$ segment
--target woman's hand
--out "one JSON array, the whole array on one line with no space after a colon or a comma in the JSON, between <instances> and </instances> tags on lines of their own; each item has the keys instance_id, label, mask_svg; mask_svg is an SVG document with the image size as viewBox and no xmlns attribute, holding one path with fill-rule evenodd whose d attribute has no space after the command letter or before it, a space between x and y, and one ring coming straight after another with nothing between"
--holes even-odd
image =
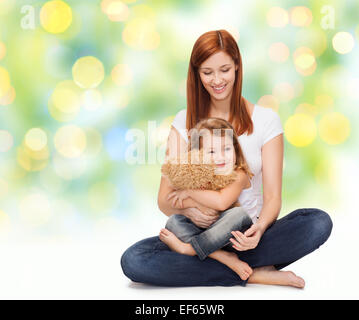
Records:
<instances>
[{"instance_id":1,"label":"woman's hand","mask_svg":"<svg viewBox=\"0 0 359 320\"><path fill-rule=\"evenodd\" d=\"M216 215L208 215L200 211L199 209L195 208L188 208L183 210L183 215L190 219L195 225L201 228L205 229L212 225L214 222L218 220L219 216L218 214Z\"/></svg>"},{"instance_id":2,"label":"woman's hand","mask_svg":"<svg viewBox=\"0 0 359 320\"><path fill-rule=\"evenodd\" d=\"M183 208L183 200L187 199L189 196L187 190L176 190L168 195L167 200L169 200L173 197L172 202L171 204L173 208L176 207L176 203L178 200L179 204L179 208Z\"/></svg>"},{"instance_id":3,"label":"woman's hand","mask_svg":"<svg viewBox=\"0 0 359 320\"><path fill-rule=\"evenodd\" d=\"M247 230L246 230L244 234L242 232L238 231L233 231L231 232L235 239L231 238L230 241L231 241L233 245L232 247L239 251L244 251L256 248L260 240L262 235L264 232L263 230L258 223L251 225L251 227Z\"/></svg>"}]
</instances>

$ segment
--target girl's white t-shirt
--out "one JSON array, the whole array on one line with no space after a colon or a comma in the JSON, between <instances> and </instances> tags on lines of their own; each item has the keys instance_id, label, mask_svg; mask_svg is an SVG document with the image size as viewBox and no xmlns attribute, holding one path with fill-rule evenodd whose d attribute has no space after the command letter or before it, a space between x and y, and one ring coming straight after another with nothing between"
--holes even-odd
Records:
<instances>
[{"instance_id":1,"label":"girl's white t-shirt","mask_svg":"<svg viewBox=\"0 0 359 320\"><path fill-rule=\"evenodd\" d=\"M257 105L254 105L254 109L252 114L253 132L251 135L243 134L237 137L247 162L251 170L254 175L251 180L251 187L243 190L242 191L238 199L241 205L247 212L254 223L255 223L259 216L263 204L262 183L262 162L261 149L264 144L278 135L283 133L283 129L279 115L274 110ZM188 144L188 139L186 127L186 116L187 110L183 109L177 113L171 125L177 130Z\"/></svg>"}]
</instances>

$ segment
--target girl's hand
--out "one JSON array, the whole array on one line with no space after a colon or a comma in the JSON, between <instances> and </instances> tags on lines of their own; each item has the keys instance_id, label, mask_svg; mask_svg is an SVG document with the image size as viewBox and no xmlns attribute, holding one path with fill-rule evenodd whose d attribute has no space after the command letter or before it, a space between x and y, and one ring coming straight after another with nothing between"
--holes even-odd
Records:
<instances>
[{"instance_id":1,"label":"girl's hand","mask_svg":"<svg viewBox=\"0 0 359 320\"><path fill-rule=\"evenodd\" d=\"M260 228L259 224L256 223L251 226L248 230L246 230L244 234L239 231L233 231L231 232L235 239L231 238L230 241L231 241L233 245L232 247L239 251L244 251L256 248L260 240L263 233L262 229Z\"/></svg>"},{"instance_id":2,"label":"girl's hand","mask_svg":"<svg viewBox=\"0 0 359 320\"><path fill-rule=\"evenodd\" d=\"M219 215L219 211L202 205L197 202L196 207L198 209L204 214L208 215L209 216L214 216L218 217Z\"/></svg>"},{"instance_id":3,"label":"girl's hand","mask_svg":"<svg viewBox=\"0 0 359 320\"><path fill-rule=\"evenodd\" d=\"M179 201L179 207L182 208L183 208L183 200L187 199L189 196L187 190L176 190L168 195L167 200L169 200L173 197L171 206L174 207L176 206L176 201Z\"/></svg>"}]
</instances>

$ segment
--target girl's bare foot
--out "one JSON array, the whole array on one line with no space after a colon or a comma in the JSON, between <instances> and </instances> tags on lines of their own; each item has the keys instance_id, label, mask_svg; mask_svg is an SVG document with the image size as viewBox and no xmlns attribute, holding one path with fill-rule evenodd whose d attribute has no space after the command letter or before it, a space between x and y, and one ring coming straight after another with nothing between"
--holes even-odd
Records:
<instances>
[{"instance_id":1,"label":"girl's bare foot","mask_svg":"<svg viewBox=\"0 0 359 320\"><path fill-rule=\"evenodd\" d=\"M191 244L182 242L182 241L175 236L172 232L167 229L163 228L160 232L159 236L160 240L170 247L170 249L178 253L192 256L196 255L196 253L192 247Z\"/></svg>"},{"instance_id":2,"label":"girl's bare foot","mask_svg":"<svg viewBox=\"0 0 359 320\"><path fill-rule=\"evenodd\" d=\"M264 267L254 268L252 275L248 278L248 283L267 284L276 285L291 286L299 288L304 288L306 282L302 278L296 275L291 271L281 271L277 270L272 266L268 266Z\"/></svg>"},{"instance_id":3,"label":"girl's bare foot","mask_svg":"<svg viewBox=\"0 0 359 320\"><path fill-rule=\"evenodd\" d=\"M237 255L235 253L226 251L222 251L222 254L226 256L226 258L221 260L223 261L222 262L239 275L242 280L246 280L250 277L253 272L252 268L245 262L240 260L239 259Z\"/></svg>"}]
</instances>

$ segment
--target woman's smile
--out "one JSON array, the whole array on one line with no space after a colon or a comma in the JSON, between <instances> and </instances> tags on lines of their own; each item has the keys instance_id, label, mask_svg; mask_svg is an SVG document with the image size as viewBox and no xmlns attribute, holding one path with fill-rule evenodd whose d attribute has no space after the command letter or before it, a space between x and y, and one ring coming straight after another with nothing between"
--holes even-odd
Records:
<instances>
[{"instance_id":1,"label":"woman's smile","mask_svg":"<svg viewBox=\"0 0 359 320\"><path fill-rule=\"evenodd\" d=\"M213 91L218 94L224 92L226 88L226 85L222 85L224 86L217 86L219 87L215 86L217 87L212 86Z\"/></svg>"}]
</instances>

